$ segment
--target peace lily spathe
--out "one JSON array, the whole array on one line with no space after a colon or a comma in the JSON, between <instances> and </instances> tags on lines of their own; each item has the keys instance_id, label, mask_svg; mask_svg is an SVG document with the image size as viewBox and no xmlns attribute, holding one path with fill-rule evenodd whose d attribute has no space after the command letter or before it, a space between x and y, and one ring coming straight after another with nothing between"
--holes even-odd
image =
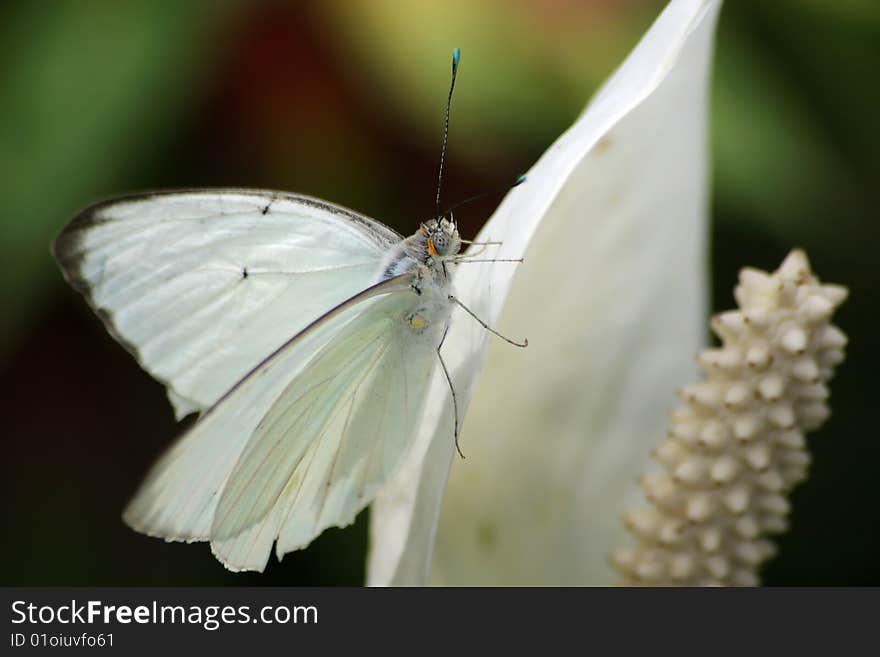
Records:
<instances>
[{"instance_id":1,"label":"peace lily spathe","mask_svg":"<svg viewBox=\"0 0 880 657\"><path fill-rule=\"evenodd\" d=\"M373 503L368 582L374 585L427 583L466 584L602 584L616 581L607 556L625 540L620 514L637 504L640 493L635 483L662 435L673 390L695 376L693 357L703 343L705 307L706 122L709 67L720 0L673 0L617 72L611 77L575 124L550 148L528 174L527 184L511 191L476 239L501 241L494 258L526 257L517 270L496 264L471 264L457 272L456 286L468 306L504 333L529 336L530 348L515 353L470 322L453 322L445 347L462 414L475 396L463 428L462 445L468 459L452 463L451 421L442 375L436 376L416 442L401 472Z\"/></svg>"}]
</instances>

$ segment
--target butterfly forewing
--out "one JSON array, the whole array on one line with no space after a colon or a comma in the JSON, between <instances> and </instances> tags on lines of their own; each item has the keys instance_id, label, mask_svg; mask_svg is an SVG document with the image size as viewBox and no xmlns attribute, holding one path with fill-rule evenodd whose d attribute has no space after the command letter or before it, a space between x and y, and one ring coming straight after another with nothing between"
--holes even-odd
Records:
<instances>
[{"instance_id":1,"label":"butterfly forewing","mask_svg":"<svg viewBox=\"0 0 880 657\"><path fill-rule=\"evenodd\" d=\"M241 190L206 190L142 195L107 202L91 207L74 218L55 243L55 253L69 281L82 292L103 319L111 333L130 350L146 370L165 384L178 415L206 409L274 349L326 311L364 289L376 276L382 256L401 237L382 225L352 211L308 197L282 193Z\"/></svg>"}]
</instances>

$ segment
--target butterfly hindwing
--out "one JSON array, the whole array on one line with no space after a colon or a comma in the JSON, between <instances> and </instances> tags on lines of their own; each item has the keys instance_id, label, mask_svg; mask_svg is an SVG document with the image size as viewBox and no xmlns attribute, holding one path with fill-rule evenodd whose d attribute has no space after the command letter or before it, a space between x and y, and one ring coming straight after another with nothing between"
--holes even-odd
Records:
<instances>
[{"instance_id":1,"label":"butterfly hindwing","mask_svg":"<svg viewBox=\"0 0 880 657\"><path fill-rule=\"evenodd\" d=\"M375 286L336 309L292 340L248 376L204 416L157 465L126 512L126 520L138 530L176 540L210 540L215 554L232 570L263 570L277 536L279 556L306 544L328 527L349 524L375 495L379 486L390 477L406 453L437 357L433 341L412 331L405 318L420 301L410 286L412 275L403 275Z\"/></svg>"}]
</instances>

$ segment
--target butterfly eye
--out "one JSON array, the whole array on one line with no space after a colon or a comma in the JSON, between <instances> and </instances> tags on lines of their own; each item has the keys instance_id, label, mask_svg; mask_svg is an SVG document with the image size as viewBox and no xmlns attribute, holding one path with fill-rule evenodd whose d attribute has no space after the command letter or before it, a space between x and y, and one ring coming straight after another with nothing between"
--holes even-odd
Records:
<instances>
[{"instance_id":1,"label":"butterfly eye","mask_svg":"<svg viewBox=\"0 0 880 657\"><path fill-rule=\"evenodd\" d=\"M448 238L446 234L442 232L438 232L431 236L436 251L441 254L444 254L448 244Z\"/></svg>"}]
</instances>

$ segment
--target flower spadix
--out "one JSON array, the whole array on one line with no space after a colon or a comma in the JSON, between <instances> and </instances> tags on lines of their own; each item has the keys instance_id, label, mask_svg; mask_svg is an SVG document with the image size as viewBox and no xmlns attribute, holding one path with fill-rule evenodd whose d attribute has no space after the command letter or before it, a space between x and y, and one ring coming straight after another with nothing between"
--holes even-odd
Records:
<instances>
[{"instance_id":1,"label":"flower spadix","mask_svg":"<svg viewBox=\"0 0 880 657\"><path fill-rule=\"evenodd\" d=\"M443 348L463 413L470 405L460 441L468 459L451 464L454 450L447 386L439 372L415 444L401 472L373 503L368 580L374 585L427 583L433 560L432 581L451 584L510 583L548 584L611 583L615 577L606 557L625 537L618 516L638 499L637 475L648 462L650 447L660 440L672 391L694 376L692 356L702 344L705 306L706 102L714 28L721 1L673 0L575 123L548 150L527 175L527 182L510 192L475 240L501 242L487 258L526 258L518 268L492 262L459 266L455 282L458 293L474 312L506 334L530 339L524 351L491 339L474 321L454 321Z\"/></svg>"},{"instance_id":2,"label":"flower spadix","mask_svg":"<svg viewBox=\"0 0 880 657\"><path fill-rule=\"evenodd\" d=\"M830 322L831 314L847 295L845 287L821 284L812 273L804 252L795 249L773 274L744 268L735 294L740 309L716 315L711 324L722 342L721 347L703 351L698 358L706 379L681 389L683 404L672 413L672 425L667 438L653 453L664 469L645 475L641 485L651 506L628 513L624 521L639 543L635 547L618 549L612 558L625 583L657 585L758 585L758 566L776 551L766 536L785 531L790 505L786 494L805 477L810 458L805 448L805 433L819 427L829 415L827 385L835 365L842 361L846 336Z\"/></svg>"}]
</instances>

